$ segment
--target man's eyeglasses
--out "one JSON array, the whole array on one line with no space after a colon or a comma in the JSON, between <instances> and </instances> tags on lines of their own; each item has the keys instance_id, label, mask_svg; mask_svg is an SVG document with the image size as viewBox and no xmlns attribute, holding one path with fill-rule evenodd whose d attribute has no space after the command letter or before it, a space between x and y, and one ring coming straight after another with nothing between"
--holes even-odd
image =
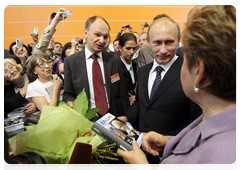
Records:
<instances>
[{"instance_id":1,"label":"man's eyeglasses","mask_svg":"<svg viewBox=\"0 0 240 170\"><path fill-rule=\"evenodd\" d=\"M42 62L42 61L37 63L34 67L38 65L40 68L45 68L47 63L48 66L52 65L52 61L50 60L48 61Z\"/></svg>"},{"instance_id":2,"label":"man's eyeglasses","mask_svg":"<svg viewBox=\"0 0 240 170\"><path fill-rule=\"evenodd\" d=\"M4 74L7 75L11 74L10 73L10 71L14 71L16 68L16 66L10 66L9 69L4 70Z\"/></svg>"}]
</instances>

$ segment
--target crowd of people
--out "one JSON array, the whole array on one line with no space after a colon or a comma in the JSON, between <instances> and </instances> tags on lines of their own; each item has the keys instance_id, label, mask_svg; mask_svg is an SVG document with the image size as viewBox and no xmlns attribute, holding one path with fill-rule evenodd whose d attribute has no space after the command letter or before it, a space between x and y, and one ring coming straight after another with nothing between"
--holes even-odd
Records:
<instances>
[{"instance_id":1,"label":"crowd of people","mask_svg":"<svg viewBox=\"0 0 240 170\"><path fill-rule=\"evenodd\" d=\"M8 113L17 108L24 106L27 114L42 110L43 106L57 106L60 100L66 102L69 107L73 107L73 101L84 88L89 100L89 108L102 108L98 113L98 118L109 112L125 122L130 122L134 128L144 134L142 149L133 141L133 151L125 151L118 149L117 153L127 163L148 163L152 164L165 163L233 163L236 159L236 9L232 6L196 6L188 13L186 25L182 35L178 23L165 14L160 14L153 18L153 23L148 27L148 32L144 32L147 23L141 25L141 33L134 32L131 25L123 25L113 43L114 52L109 50L110 38L110 26L106 20L99 16L94 16L87 19L84 30L85 39L80 39L74 36L71 41L63 45L59 42L55 42L53 38L58 23L66 18L64 14L65 9L61 7L54 17L50 14L47 27L42 33L41 38L38 42L38 35L32 34L33 44L17 48L15 41L9 47L9 55L5 55L4 62L4 112ZM178 47L182 37L183 47ZM128 28L130 33L121 33Z\"/></svg>"}]
</instances>

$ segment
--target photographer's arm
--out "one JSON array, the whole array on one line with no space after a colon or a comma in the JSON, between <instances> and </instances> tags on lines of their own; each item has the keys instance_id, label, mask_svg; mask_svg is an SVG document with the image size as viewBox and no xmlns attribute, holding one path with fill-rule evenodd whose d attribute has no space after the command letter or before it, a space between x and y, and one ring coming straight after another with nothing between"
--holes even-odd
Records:
<instances>
[{"instance_id":1,"label":"photographer's arm","mask_svg":"<svg viewBox=\"0 0 240 170\"><path fill-rule=\"evenodd\" d=\"M76 36L73 36L71 43L71 49L69 53L69 56L75 53L76 51L76 45L78 44L78 40Z\"/></svg>"},{"instance_id":2,"label":"photographer's arm","mask_svg":"<svg viewBox=\"0 0 240 170\"><path fill-rule=\"evenodd\" d=\"M126 24L124 25L120 28L120 30L117 35L116 38L117 39L119 39L122 33L122 31L126 30Z\"/></svg>"},{"instance_id":3,"label":"photographer's arm","mask_svg":"<svg viewBox=\"0 0 240 170\"><path fill-rule=\"evenodd\" d=\"M50 41L52 37L56 30L55 29L58 23L62 20L63 20L64 8L60 8L55 17L51 19L52 13L50 14L48 24L49 24L47 28L43 31L41 38L39 42L33 49L33 53L37 52L41 52L45 53L46 51ZM64 19L66 18L65 16Z\"/></svg>"}]
</instances>

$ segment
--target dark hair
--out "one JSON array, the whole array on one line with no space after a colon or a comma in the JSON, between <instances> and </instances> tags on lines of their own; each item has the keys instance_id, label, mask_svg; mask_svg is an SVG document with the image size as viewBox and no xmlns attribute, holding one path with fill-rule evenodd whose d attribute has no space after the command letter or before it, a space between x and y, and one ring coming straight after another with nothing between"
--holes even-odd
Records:
<instances>
[{"instance_id":1,"label":"dark hair","mask_svg":"<svg viewBox=\"0 0 240 170\"><path fill-rule=\"evenodd\" d=\"M137 45L137 40L136 36L132 33L124 33L126 34L122 34L119 40L119 44L122 48L123 46L124 48L126 41L128 41L132 40L136 42Z\"/></svg>"},{"instance_id":2,"label":"dark hair","mask_svg":"<svg viewBox=\"0 0 240 170\"><path fill-rule=\"evenodd\" d=\"M16 46L16 42L12 42L9 47L9 51L11 55L15 55L12 48L15 44ZM24 43L23 46L24 47L25 47L28 53L28 57L29 55L30 57L31 53L28 48Z\"/></svg>"},{"instance_id":3,"label":"dark hair","mask_svg":"<svg viewBox=\"0 0 240 170\"><path fill-rule=\"evenodd\" d=\"M205 72L211 82L205 87L200 88L216 96L226 99L230 99L236 100L236 10L233 6L229 6L217 5L215 6L207 5L194 11L183 32L183 40L185 57L187 62L188 68L191 72L191 70L199 58L203 60L205 67Z\"/></svg>"},{"instance_id":4,"label":"dark hair","mask_svg":"<svg viewBox=\"0 0 240 170\"><path fill-rule=\"evenodd\" d=\"M113 45L115 41L119 41L119 39L115 39L113 42Z\"/></svg>"},{"instance_id":5,"label":"dark hair","mask_svg":"<svg viewBox=\"0 0 240 170\"><path fill-rule=\"evenodd\" d=\"M59 42L54 42L54 46L57 44L61 45L61 46L63 45Z\"/></svg>"},{"instance_id":6,"label":"dark hair","mask_svg":"<svg viewBox=\"0 0 240 170\"><path fill-rule=\"evenodd\" d=\"M161 15L156 15L158 16L154 17L153 21L154 21L160 18L166 17L170 18L168 15L164 14L159 14Z\"/></svg>"},{"instance_id":7,"label":"dark hair","mask_svg":"<svg viewBox=\"0 0 240 170\"><path fill-rule=\"evenodd\" d=\"M37 58L41 59L45 59L48 60L52 58L46 53L38 52L37 52L35 53L34 53L27 59L25 64L26 64L27 69L26 73L33 76L37 76L37 75L33 73L33 71L37 62L36 63Z\"/></svg>"},{"instance_id":8,"label":"dark hair","mask_svg":"<svg viewBox=\"0 0 240 170\"><path fill-rule=\"evenodd\" d=\"M71 42L66 43L63 47L61 57L61 58L63 61L65 57L66 58L65 52L69 47L73 47L72 46Z\"/></svg>"},{"instance_id":9,"label":"dark hair","mask_svg":"<svg viewBox=\"0 0 240 170\"><path fill-rule=\"evenodd\" d=\"M108 23L103 17L99 16L93 16L89 18L88 18L85 24L85 29L89 29L90 25L98 18L102 19L108 26L109 27L109 31L110 29L111 31L110 26Z\"/></svg>"}]
</instances>

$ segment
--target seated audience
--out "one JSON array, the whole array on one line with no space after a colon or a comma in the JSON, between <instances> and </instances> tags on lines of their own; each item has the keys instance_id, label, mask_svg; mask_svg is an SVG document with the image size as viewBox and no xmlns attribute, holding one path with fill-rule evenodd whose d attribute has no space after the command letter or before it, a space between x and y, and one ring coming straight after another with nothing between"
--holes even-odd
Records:
<instances>
[{"instance_id":1,"label":"seated audience","mask_svg":"<svg viewBox=\"0 0 240 170\"><path fill-rule=\"evenodd\" d=\"M157 156L163 149L163 155L160 159L160 163L175 164L233 164L236 160L236 9L232 6L224 6L220 5L214 6L206 5L208 6L197 6L190 11L185 29L183 33L184 55L184 62L181 71L181 81L185 94L200 106L204 113L176 136L166 136L153 132L147 133L143 138L142 148L148 153ZM148 162L144 153L135 142L132 143L133 151L128 152L118 149L117 153L124 158L127 163L137 163L144 164Z\"/></svg>"},{"instance_id":2,"label":"seated audience","mask_svg":"<svg viewBox=\"0 0 240 170\"><path fill-rule=\"evenodd\" d=\"M28 59L27 64L27 73L31 75L36 76L37 78L33 83L28 86L27 91L26 97L27 99L31 99L36 106L41 112L43 106L57 106L58 104L58 100L60 96L60 91L63 85L61 78L56 75L52 75L52 61L50 57L45 53L35 53Z\"/></svg>"},{"instance_id":3,"label":"seated audience","mask_svg":"<svg viewBox=\"0 0 240 170\"><path fill-rule=\"evenodd\" d=\"M28 114L35 112L37 109L34 103L25 99L28 85L29 87L30 82L32 82L37 78L27 74L24 74L22 66L19 64L17 64L15 60L11 58L6 58L8 59L4 59L4 84L7 86L4 86L4 112L7 113L12 111L17 108L21 107L25 107L26 108L25 113Z\"/></svg>"},{"instance_id":4,"label":"seated audience","mask_svg":"<svg viewBox=\"0 0 240 170\"><path fill-rule=\"evenodd\" d=\"M125 78L126 81L127 79L128 95L131 105L135 100L135 94L136 78L137 64L133 61L131 59L133 56L135 52L137 45L137 41L136 36L135 36L131 33L126 33L122 35L119 40L119 46L121 53L122 66Z\"/></svg>"}]
</instances>

